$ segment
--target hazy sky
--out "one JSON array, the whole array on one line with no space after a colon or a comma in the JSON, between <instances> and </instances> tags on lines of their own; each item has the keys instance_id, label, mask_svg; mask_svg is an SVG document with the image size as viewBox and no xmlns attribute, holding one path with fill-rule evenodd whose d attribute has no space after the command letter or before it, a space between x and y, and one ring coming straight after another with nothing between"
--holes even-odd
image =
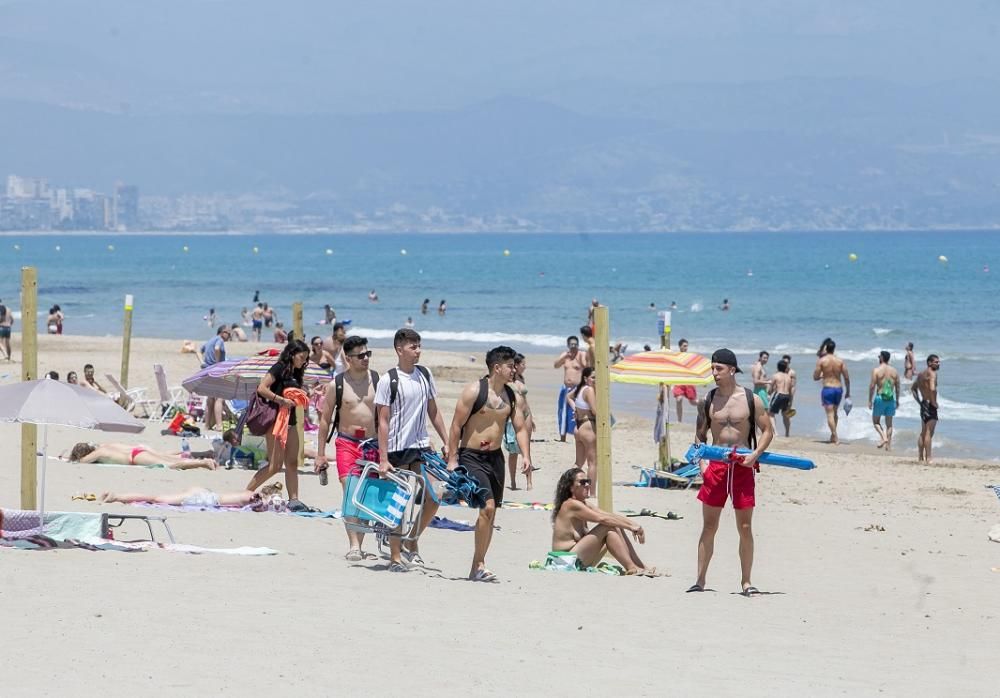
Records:
<instances>
[{"instance_id":1,"label":"hazy sky","mask_svg":"<svg viewBox=\"0 0 1000 698\"><path fill-rule=\"evenodd\" d=\"M421 2L342 2L334 0L87 0L0 0L0 94L10 97L112 109L123 103L140 110L218 108L239 110L356 112L454 107L506 94L541 96L568 84L653 86L674 82L739 82L791 77L861 77L920 83L1000 75L1000 3L995 0L954 0L948 3L922 0L668 0L631 2L515 0L491 3L465 0L425 0Z\"/></svg>"}]
</instances>

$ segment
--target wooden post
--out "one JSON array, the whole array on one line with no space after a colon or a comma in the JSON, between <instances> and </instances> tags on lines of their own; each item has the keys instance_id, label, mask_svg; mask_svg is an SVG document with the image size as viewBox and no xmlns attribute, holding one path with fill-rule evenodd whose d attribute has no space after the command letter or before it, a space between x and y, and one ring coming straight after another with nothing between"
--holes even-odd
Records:
<instances>
[{"instance_id":1,"label":"wooden post","mask_svg":"<svg viewBox=\"0 0 1000 698\"><path fill-rule=\"evenodd\" d=\"M602 510L613 511L611 456L612 452L610 413L610 380L608 348L609 344L609 312L607 306L598 306L594 312L595 331L594 344L596 411L597 465L598 477L598 504Z\"/></svg>"},{"instance_id":2,"label":"wooden post","mask_svg":"<svg viewBox=\"0 0 1000 698\"><path fill-rule=\"evenodd\" d=\"M22 327L22 381L29 381L37 379L37 270L32 267L22 267L21 309ZM25 510L34 510L37 506L37 427L33 424L21 424L21 508Z\"/></svg>"},{"instance_id":3,"label":"wooden post","mask_svg":"<svg viewBox=\"0 0 1000 698\"><path fill-rule=\"evenodd\" d=\"M124 309L124 322L122 340L122 352L120 378L121 385L127 389L128 387L128 379L130 355L130 345L132 326L133 297L130 293L125 296Z\"/></svg>"},{"instance_id":4,"label":"wooden post","mask_svg":"<svg viewBox=\"0 0 1000 698\"><path fill-rule=\"evenodd\" d=\"M660 397L665 401L664 408L664 416L665 420L663 434L659 443L658 453L659 457L659 466L661 470L669 470L671 465L670 445L669 440L670 416L670 405L672 397L668 386L661 384L660 389ZM658 324L661 337L661 349L670 350L671 320L671 311L660 311Z\"/></svg>"},{"instance_id":5,"label":"wooden post","mask_svg":"<svg viewBox=\"0 0 1000 698\"><path fill-rule=\"evenodd\" d=\"M293 335L295 339L308 343L308 341L304 335L303 316L303 303L300 301L292 303L292 315ZM297 461L295 467L297 468L304 463L304 428L305 416L308 408L294 407L297 411L297 420L296 429L298 437L298 450Z\"/></svg>"}]
</instances>

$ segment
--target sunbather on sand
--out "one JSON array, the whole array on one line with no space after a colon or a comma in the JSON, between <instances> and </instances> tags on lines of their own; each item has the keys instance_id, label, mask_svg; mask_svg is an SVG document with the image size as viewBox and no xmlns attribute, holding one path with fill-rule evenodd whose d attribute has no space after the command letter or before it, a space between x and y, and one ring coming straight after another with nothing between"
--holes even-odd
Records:
<instances>
[{"instance_id":1,"label":"sunbather on sand","mask_svg":"<svg viewBox=\"0 0 1000 698\"><path fill-rule=\"evenodd\" d=\"M103 492L99 501L104 504L117 503L149 503L179 506L193 506L210 508L232 506L234 507L260 503L265 504L282 491L280 482L262 488L259 493L247 490L239 492L220 494L202 487L193 487L180 494L162 495Z\"/></svg>"},{"instance_id":2,"label":"sunbather on sand","mask_svg":"<svg viewBox=\"0 0 1000 698\"><path fill-rule=\"evenodd\" d=\"M213 458L182 458L180 453L168 454L155 451L149 447L117 443L110 443L94 445L84 442L75 444L69 455L69 460L72 462L146 466L162 464L172 469L180 470L198 468L217 469L218 465Z\"/></svg>"},{"instance_id":3,"label":"sunbather on sand","mask_svg":"<svg viewBox=\"0 0 1000 698\"><path fill-rule=\"evenodd\" d=\"M631 531L635 540L641 544L645 542L644 529L628 518L618 514L605 512L587 501L591 483L584 470L573 468L563 473L558 482L554 501L552 550L575 553L579 562L586 567L594 566L601 560L606 549L625 569L628 575L657 575L655 568L646 568L626 535L626 531ZM587 524L596 524L589 528Z\"/></svg>"}]
</instances>

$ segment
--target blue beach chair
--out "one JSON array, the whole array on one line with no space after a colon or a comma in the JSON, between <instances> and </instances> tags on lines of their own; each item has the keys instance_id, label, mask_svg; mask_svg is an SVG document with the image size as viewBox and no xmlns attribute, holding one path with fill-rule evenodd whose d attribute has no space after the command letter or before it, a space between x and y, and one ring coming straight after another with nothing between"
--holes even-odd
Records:
<instances>
[{"instance_id":1,"label":"blue beach chair","mask_svg":"<svg viewBox=\"0 0 1000 698\"><path fill-rule=\"evenodd\" d=\"M398 537L404 542L413 542L417 536L425 489L421 475L407 470L396 470L378 476L378 463L359 459L356 463L362 467L361 475L350 475L346 482L342 509L345 527L356 532L375 535L381 553L391 537Z\"/></svg>"}]
</instances>

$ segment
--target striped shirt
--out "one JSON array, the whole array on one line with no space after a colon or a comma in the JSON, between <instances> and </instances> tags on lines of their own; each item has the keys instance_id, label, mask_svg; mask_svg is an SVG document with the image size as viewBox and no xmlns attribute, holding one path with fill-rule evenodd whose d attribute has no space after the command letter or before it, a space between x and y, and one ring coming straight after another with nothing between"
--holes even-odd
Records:
<instances>
[{"instance_id":1,"label":"striped shirt","mask_svg":"<svg viewBox=\"0 0 1000 698\"><path fill-rule=\"evenodd\" d=\"M379 381L376 389L375 402L377 406L389 406L389 416L387 450L393 452L411 448L428 448L430 443L427 427L427 409L429 400L436 398L436 387L432 375L428 369L429 380L425 379L421 372L416 368L409 374L396 366L398 377L396 400L390 405L391 387L391 373L387 372Z\"/></svg>"}]
</instances>

